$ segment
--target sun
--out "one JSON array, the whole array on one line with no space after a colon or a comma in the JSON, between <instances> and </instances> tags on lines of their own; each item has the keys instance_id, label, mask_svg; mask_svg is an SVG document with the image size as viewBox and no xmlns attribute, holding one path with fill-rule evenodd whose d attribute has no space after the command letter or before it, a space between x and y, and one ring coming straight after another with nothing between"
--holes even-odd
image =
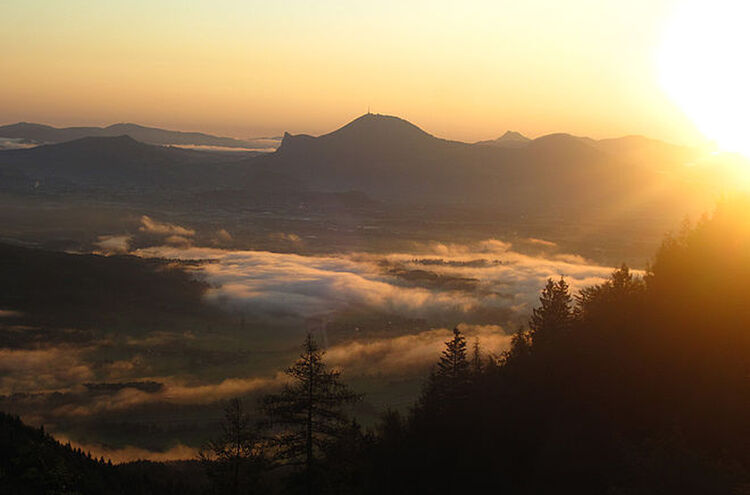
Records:
<instances>
[{"instance_id":1,"label":"sun","mask_svg":"<svg viewBox=\"0 0 750 495\"><path fill-rule=\"evenodd\" d=\"M658 59L661 82L668 94L683 110L705 136L716 143L721 150L737 152L750 156L750 3L745 0L686 0L680 2L665 31Z\"/></svg>"}]
</instances>

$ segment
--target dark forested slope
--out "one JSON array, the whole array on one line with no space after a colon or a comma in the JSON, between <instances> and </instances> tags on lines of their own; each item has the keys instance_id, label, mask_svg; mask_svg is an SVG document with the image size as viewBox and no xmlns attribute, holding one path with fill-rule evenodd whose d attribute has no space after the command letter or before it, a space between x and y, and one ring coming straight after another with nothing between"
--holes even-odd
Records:
<instances>
[{"instance_id":1,"label":"dark forested slope","mask_svg":"<svg viewBox=\"0 0 750 495\"><path fill-rule=\"evenodd\" d=\"M113 466L109 460L92 458L91 454L70 446L61 444L41 429L33 428L22 423L17 417L0 413L0 493L18 495L64 494L69 495L136 494L149 495L164 494L187 495L201 493L205 482L201 470L184 463L163 464L144 462L138 462Z\"/></svg>"},{"instance_id":2,"label":"dark forested slope","mask_svg":"<svg viewBox=\"0 0 750 495\"><path fill-rule=\"evenodd\" d=\"M0 244L0 308L18 315L5 318L6 322L15 320L29 324L48 324L81 328L129 326L143 330L160 328L162 324L219 317L219 311L205 303L202 297L208 285L197 280L180 265L167 260L145 259L133 256L103 256L92 254L71 254Z\"/></svg>"}]
</instances>

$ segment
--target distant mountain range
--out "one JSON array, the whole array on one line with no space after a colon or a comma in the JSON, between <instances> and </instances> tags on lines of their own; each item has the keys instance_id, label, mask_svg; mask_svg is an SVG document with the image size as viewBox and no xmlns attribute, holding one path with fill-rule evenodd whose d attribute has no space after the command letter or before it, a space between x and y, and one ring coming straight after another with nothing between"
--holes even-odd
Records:
<instances>
[{"instance_id":1,"label":"distant mountain range","mask_svg":"<svg viewBox=\"0 0 750 495\"><path fill-rule=\"evenodd\" d=\"M124 187L134 193L157 190L166 193L192 191L219 203L228 201L235 206L245 201L292 201L323 198L314 194L349 194L343 197L363 205L372 200L398 203L490 206L512 214L594 211L614 207L648 211L657 204L680 208L693 191L685 164L695 160L699 151L637 136L600 140L555 133L532 140L512 131L493 141L470 144L437 138L405 120L391 116L366 114L333 132L319 136L285 134L277 151L252 156L189 150L145 144L133 136L79 138L72 141L26 149L0 151L0 188L24 191L43 189L71 192L79 188L96 188L121 192ZM238 144L236 140L132 126L57 129L26 124L0 128L18 131L14 136L31 136L30 129L38 130L33 139L57 140L87 132L135 132L136 136L148 136L151 141L183 139L219 145Z\"/></svg>"},{"instance_id":2,"label":"distant mountain range","mask_svg":"<svg viewBox=\"0 0 750 495\"><path fill-rule=\"evenodd\" d=\"M84 197L89 199L140 203L168 203L180 209L204 209L208 207L230 210L238 208L295 208L301 204L330 209L359 209L377 206L375 202L362 193L354 191L315 191L296 178L249 164L240 158L258 156L252 153L220 153L145 144L127 136L112 137L88 137L58 144L42 145L31 148L0 151L0 191L17 195L42 195L46 197Z\"/></svg>"},{"instance_id":3,"label":"distant mountain range","mask_svg":"<svg viewBox=\"0 0 750 495\"><path fill-rule=\"evenodd\" d=\"M253 158L252 164L306 181L311 187L327 190L359 190L379 199L423 203L477 204L499 206L510 211L526 212L558 205L563 209L578 208L599 208L614 201L631 201L644 186L655 187L661 191L656 198L649 196L649 200L671 198L682 193L680 173L685 164L696 157L699 151L637 136L600 141L564 134L554 134L531 140L515 133L506 134L497 141L471 144L437 138L405 120L390 116L366 114L335 131L318 137L286 134L277 152Z\"/></svg>"},{"instance_id":4,"label":"distant mountain range","mask_svg":"<svg viewBox=\"0 0 750 495\"><path fill-rule=\"evenodd\" d=\"M233 149L261 149L271 151L277 146L277 139L271 138L260 138L252 140L240 140L235 138L215 136L203 133L175 131L143 126L130 123L120 123L105 127L76 127L58 128L46 125L24 122L8 125L0 126L0 139L15 140L16 146L60 143L87 137L114 137L126 135L144 143L160 145L211 147ZM12 141L5 146L10 147Z\"/></svg>"}]
</instances>

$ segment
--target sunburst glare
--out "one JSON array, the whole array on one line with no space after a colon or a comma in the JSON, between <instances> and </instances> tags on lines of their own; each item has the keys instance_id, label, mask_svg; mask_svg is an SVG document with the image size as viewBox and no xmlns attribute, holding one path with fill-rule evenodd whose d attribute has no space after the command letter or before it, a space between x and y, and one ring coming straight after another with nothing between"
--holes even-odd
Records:
<instances>
[{"instance_id":1,"label":"sunburst glare","mask_svg":"<svg viewBox=\"0 0 750 495\"><path fill-rule=\"evenodd\" d=\"M750 44L750 32L747 28L750 6L745 2L733 0L708 1L704 0L693 0L682 3L666 29L658 60L662 84L670 96L694 122L698 128L722 150L739 152L750 156L750 98L747 93L750 86L750 68L747 62L747 49Z\"/></svg>"}]
</instances>

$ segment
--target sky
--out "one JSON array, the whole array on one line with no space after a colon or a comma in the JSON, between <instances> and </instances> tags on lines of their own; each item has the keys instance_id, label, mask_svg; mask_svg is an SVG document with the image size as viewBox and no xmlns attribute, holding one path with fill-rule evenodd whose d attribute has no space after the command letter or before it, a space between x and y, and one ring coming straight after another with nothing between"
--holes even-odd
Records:
<instances>
[{"instance_id":1,"label":"sky","mask_svg":"<svg viewBox=\"0 0 750 495\"><path fill-rule=\"evenodd\" d=\"M125 121L184 130L197 130L239 137L278 135L283 132L320 134L332 130L367 111L402 116L437 136L470 141L497 137L510 128L534 137L557 131L601 138L638 133L675 142L694 142L702 134L663 88L659 78L658 53L666 27L681 0L631 0L627 2L594 0L456 1L307 1L261 2L245 0L3 0L0 4L0 123L30 121L61 125L99 125Z\"/></svg>"}]
</instances>

